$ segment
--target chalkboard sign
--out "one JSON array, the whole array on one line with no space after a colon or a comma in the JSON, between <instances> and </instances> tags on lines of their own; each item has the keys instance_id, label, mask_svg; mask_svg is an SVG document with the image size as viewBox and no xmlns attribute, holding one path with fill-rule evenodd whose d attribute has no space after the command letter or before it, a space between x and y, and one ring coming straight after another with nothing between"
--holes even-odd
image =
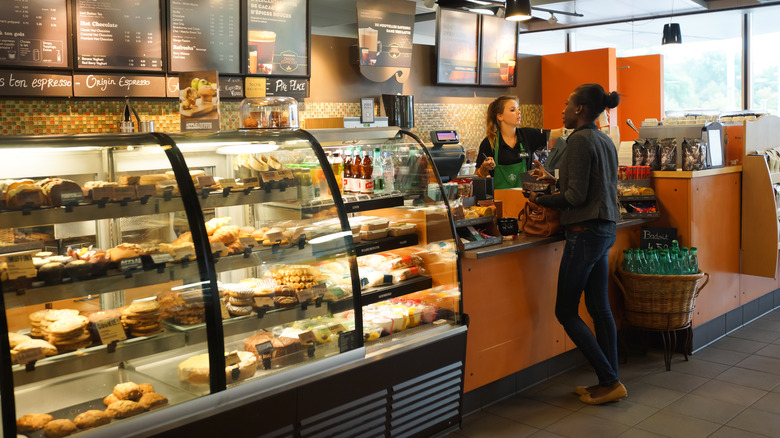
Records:
<instances>
[{"instance_id":1,"label":"chalkboard sign","mask_svg":"<svg viewBox=\"0 0 780 438\"><path fill-rule=\"evenodd\" d=\"M72 75L68 74L32 73L28 72L8 71L0 71L0 96L39 96L62 97L73 97L73 80Z\"/></svg>"},{"instance_id":2,"label":"chalkboard sign","mask_svg":"<svg viewBox=\"0 0 780 438\"><path fill-rule=\"evenodd\" d=\"M677 228L651 227L642 227L640 239L640 248L647 249L668 248L672 246L672 241L677 239Z\"/></svg>"},{"instance_id":3,"label":"chalkboard sign","mask_svg":"<svg viewBox=\"0 0 780 438\"><path fill-rule=\"evenodd\" d=\"M77 67L87 69L113 69L139 71L163 71L161 16L160 11L160 0L135 0L127 2L100 2L92 0L76 0L75 20Z\"/></svg>"},{"instance_id":4,"label":"chalkboard sign","mask_svg":"<svg viewBox=\"0 0 780 438\"><path fill-rule=\"evenodd\" d=\"M0 66L68 67L68 32L67 25L68 17L65 0L4 0L0 9Z\"/></svg>"},{"instance_id":5,"label":"chalkboard sign","mask_svg":"<svg viewBox=\"0 0 780 438\"><path fill-rule=\"evenodd\" d=\"M219 81L219 94L221 99L228 99L232 98L237 99L242 99L244 96L244 83L243 78L237 77L224 77L220 76ZM175 98L179 98L179 81L178 77L168 77L166 80L166 89L167 97Z\"/></svg>"},{"instance_id":6,"label":"chalkboard sign","mask_svg":"<svg viewBox=\"0 0 780 438\"><path fill-rule=\"evenodd\" d=\"M166 78L159 76L121 75L117 74L113 75L94 75L78 74L73 76L73 91L75 97L137 97L147 98L150 97L166 97Z\"/></svg>"},{"instance_id":7,"label":"chalkboard sign","mask_svg":"<svg viewBox=\"0 0 780 438\"><path fill-rule=\"evenodd\" d=\"M240 74L240 0L169 0L170 27L169 46L172 72L205 71L215 70L221 73Z\"/></svg>"},{"instance_id":8,"label":"chalkboard sign","mask_svg":"<svg viewBox=\"0 0 780 438\"><path fill-rule=\"evenodd\" d=\"M266 96L283 96L292 97L300 101L307 97L308 87L308 80L304 79L272 78L266 78Z\"/></svg>"}]
</instances>

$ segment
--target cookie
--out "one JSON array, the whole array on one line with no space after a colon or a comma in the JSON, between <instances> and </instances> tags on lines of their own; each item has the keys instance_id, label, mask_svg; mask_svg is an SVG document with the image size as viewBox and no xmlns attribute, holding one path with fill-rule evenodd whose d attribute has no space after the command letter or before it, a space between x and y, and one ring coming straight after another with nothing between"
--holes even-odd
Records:
<instances>
[{"instance_id":1,"label":"cookie","mask_svg":"<svg viewBox=\"0 0 780 438\"><path fill-rule=\"evenodd\" d=\"M108 424L111 420L109 416L104 411L98 410L89 410L82 413L75 417L74 422L77 427L82 430L94 428L103 425Z\"/></svg>"},{"instance_id":2,"label":"cookie","mask_svg":"<svg viewBox=\"0 0 780 438\"><path fill-rule=\"evenodd\" d=\"M37 348L41 348L43 352L46 356L53 356L59 353L56 347L50 343L44 340L40 339L32 339L17 345L13 350L15 352L19 352L31 349Z\"/></svg>"},{"instance_id":3,"label":"cookie","mask_svg":"<svg viewBox=\"0 0 780 438\"><path fill-rule=\"evenodd\" d=\"M117 397L117 399L122 400L132 400L136 401L141 398L143 394L138 384L131 382L126 382L115 385L113 391L113 395Z\"/></svg>"},{"instance_id":4,"label":"cookie","mask_svg":"<svg viewBox=\"0 0 780 438\"><path fill-rule=\"evenodd\" d=\"M16 426L18 432L33 432L42 428L47 424L53 420L53 416L46 414L26 414L16 420Z\"/></svg>"},{"instance_id":5,"label":"cookie","mask_svg":"<svg viewBox=\"0 0 780 438\"><path fill-rule=\"evenodd\" d=\"M66 419L57 419L50 422L45 425L44 429L44 433L46 437L55 438L65 437L77 432L77 428L75 424L70 420Z\"/></svg>"},{"instance_id":6,"label":"cookie","mask_svg":"<svg viewBox=\"0 0 780 438\"><path fill-rule=\"evenodd\" d=\"M138 404L146 410L149 410L161 406L168 405L168 400L165 396L152 392L148 392L150 393L146 393L139 399Z\"/></svg>"},{"instance_id":7,"label":"cookie","mask_svg":"<svg viewBox=\"0 0 780 438\"><path fill-rule=\"evenodd\" d=\"M253 309L252 306L240 306L229 303L225 305L228 312L229 313L234 316L242 316L249 315Z\"/></svg>"},{"instance_id":8,"label":"cookie","mask_svg":"<svg viewBox=\"0 0 780 438\"><path fill-rule=\"evenodd\" d=\"M105 411L108 416L112 418L127 418L144 412L144 408L140 406L137 402L130 400L120 400L109 405Z\"/></svg>"},{"instance_id":9,"label":"cookie","mask_svg":"<svg viewBox=\"0 0 780 438\"><path fill-rule=\"evenodd\" d=\"M159 311L161 305L154 299L145 299L143 300L134 301L126 310L126 314L141 313L149 313Z\"/></svg>"}]
</instances>

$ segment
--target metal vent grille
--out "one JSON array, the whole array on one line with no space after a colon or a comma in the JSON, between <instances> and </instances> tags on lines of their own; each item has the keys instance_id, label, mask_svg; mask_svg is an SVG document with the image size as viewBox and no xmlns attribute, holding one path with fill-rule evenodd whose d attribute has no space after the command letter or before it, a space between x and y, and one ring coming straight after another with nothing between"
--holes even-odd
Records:
<instances>
[{"instance_id":1,"label":"metal vent grille","mask_svg":"<svg viewBox=\"0 0 780 438\"><path fill-rule=\"evenodd\" d=\"M370 437L385 436L388 396L387 390L382 390L344 405L339 406L301 421L301 437L307 438L346 437Z\"/></svg>"},{"instance_id":2,"label":"metal vent grille","mask_svg":"<svg viewBox=\"0 0 780 438\"><path fill-rule=\"evenodd\" d=\"M454 418L458 418L460 409L460 394L462 387L462 371L463 363L460 361L405 382L394 386L391 391L390 436L397 437L408 437L413 436L434 424L443 423Z\"/></svg>"}]
</instances>

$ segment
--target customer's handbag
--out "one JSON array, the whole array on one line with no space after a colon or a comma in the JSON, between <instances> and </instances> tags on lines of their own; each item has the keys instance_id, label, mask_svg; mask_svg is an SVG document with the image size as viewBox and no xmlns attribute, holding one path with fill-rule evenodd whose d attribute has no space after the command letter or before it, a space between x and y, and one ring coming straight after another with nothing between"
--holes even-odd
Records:
<instances>
[{"instance_id":1,"label":"customer's handbag","mask_svg":"<svg viewBox=\"0 0 780 438\"><path fill-rule=\"evenodd\" d=\"M523 210L520 211L519 216L520 230L525 234L531 236L539 236L548 237L557 234L561 231L560 220L560 211L559 209L542 206L531 202L527 202Z\"/></svg>"}]
</instances>

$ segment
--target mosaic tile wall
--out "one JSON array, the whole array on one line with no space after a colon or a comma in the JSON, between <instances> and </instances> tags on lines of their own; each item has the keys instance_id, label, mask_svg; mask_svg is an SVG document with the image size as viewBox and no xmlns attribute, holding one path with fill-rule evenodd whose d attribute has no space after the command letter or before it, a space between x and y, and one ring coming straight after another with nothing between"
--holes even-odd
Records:
<instances>
[{"instance_id":1,"label":"mosaic tile wall","mask_svg":"<svg viewBox=\"0 0 780 438\"><path fill-rule=\"evenodd\" d=\"M30 100L0 100L0 135L103 133L118 132L118 125L124 105L124 101ZM424 104L415 104L415 127L411 130L424 140L428 139L430 130L456 128L466 149L476 149L484 136L484 119L488 104ZM162 132L178 132L180 128L177 101L133 101L132 103L142 120L151 120L155 122L155 130ZM359 103L328 103L314 102L301 105L299 117L304 128L306 119L338 117L360 117L360 107ZM239 101L223 101L221 105L221 125L223 130L229 131L239 129ZM542 105L521 105L523 126L542 128Z\"/></svg>"}]
</instances>

